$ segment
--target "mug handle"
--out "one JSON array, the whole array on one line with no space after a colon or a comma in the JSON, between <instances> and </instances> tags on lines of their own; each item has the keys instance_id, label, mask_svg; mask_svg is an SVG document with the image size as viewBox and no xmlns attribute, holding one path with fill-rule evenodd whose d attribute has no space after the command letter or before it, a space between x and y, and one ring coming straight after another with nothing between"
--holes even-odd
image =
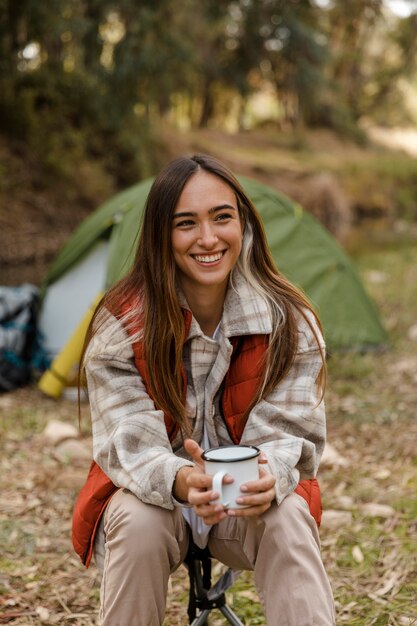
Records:
<instances>
[{"instance_id":1,"label":"mug handle","mask_svg":"<svg viewBox=\"0 0 417 626\"><path fill-rule=\"evenodd\" d=\"M213 476L212 487L213 491L219 492L220 496L215 500L213 500L213 503L222 503L226 509L230 504L229 502L225 503L223 501L223 478L226 476L227 472L222 470L218 472Z\"/></svg>"}]
</instances>

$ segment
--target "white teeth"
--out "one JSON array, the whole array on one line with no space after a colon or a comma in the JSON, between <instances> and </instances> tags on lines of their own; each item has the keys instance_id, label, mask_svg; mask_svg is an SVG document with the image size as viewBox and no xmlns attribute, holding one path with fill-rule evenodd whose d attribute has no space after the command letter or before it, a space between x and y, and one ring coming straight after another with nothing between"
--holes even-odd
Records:
<instances>
[{"instance_id":1,"label":"white teeth","mask_svg":"<svg viewBox=\"0 0 417 626\"><path fill-rule=\"evenodd\" d=\"M197 261L205 263L215 262L221 258L223 254L221 251L220 253L219 253L215 255L194 255L194 257Z\"/></svg>"}]
</instances>

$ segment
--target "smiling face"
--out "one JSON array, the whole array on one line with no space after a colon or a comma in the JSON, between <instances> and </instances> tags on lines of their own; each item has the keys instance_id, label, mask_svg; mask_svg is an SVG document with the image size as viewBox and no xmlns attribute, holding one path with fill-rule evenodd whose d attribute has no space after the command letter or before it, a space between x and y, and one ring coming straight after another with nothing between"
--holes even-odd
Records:
<instances>
[{"instance_id":1,"label":"smiling face","mask_svg":"<svg viewBox=\"0 0 417 626\"><path fill-rule=\"evenodd\" d=\"M236 197L232 189L218 177L202 170L200 170L189 179L180 196L173 215L172 232L172 248L180 283L185 295L194 293L196 289L204 288L225 293L229 275L235 265L240 253L242 244L242 225L239 214Z\"/></svg>"}]
</instances>

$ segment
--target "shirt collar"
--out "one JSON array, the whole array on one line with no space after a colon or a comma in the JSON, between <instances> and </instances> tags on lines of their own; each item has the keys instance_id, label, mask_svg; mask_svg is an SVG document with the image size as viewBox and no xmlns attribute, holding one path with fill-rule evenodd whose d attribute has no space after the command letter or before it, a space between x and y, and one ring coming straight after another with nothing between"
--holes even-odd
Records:
<instances>
[{"instance_id":1,"label":"shirt collar","mask_svg":"<svg viewBox=\"0 0 417 626\"><path fill-rule=\"evenodd\" d=\"M232 273L228 289L226 295L221 323L221 331L226 337L261 334L270 334L272 331L272 326L271 317L266 299L263 295L259 294L243 275L239 269L235 268ZM192 319L188 339L199 336L203 334L197 321L193 315ZM180 307L190 310L187 301L182 291L178 286L178 295Z\"/></svg>"}]
</instances>

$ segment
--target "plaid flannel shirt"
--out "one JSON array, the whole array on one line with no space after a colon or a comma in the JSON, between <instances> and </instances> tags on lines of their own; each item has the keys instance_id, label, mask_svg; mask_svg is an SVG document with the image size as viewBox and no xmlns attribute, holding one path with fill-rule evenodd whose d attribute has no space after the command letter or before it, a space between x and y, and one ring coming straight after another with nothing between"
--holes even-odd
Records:
<instances>
[{"instance_id":1,"label":"plaid flannel shirt","mask_svg":"<svg viewBox=\"0 0 417 626\"><path fill-rule=\"evenodd\" d=\"M170 509L175 505L172 493L173 482L179 469L185 465L192 465L183 448L180 434L170 443L167 434L162 411L156 409L136 368L131 342L120 322L107 312L104 321L90 343L86 355L86 372L92 422L94 459L116 486L128 489L144 502ZM276 496L278 503L294 489L300 479L315 477L325 441L325 410L316 381L322 365L320 349L324 351L324 343L317 327L316 331L321 343L319 348L312 332L305 320L299 315L298 324L299 340L298 351L292 368L278 386L250 412L240 443L256 445L267 453L269 471L276 476ZM267 304L236 270L226 296L221 324L216 341L205 336L194 318L184 348L184 364L187 375L187 415L191 421L194 440L201 442L204 422L212 445L226 445L232 443L219 409L219 391L229 366L232 352L230 337L271 332L271 320Z\"/></svg>"}]
</instances>

